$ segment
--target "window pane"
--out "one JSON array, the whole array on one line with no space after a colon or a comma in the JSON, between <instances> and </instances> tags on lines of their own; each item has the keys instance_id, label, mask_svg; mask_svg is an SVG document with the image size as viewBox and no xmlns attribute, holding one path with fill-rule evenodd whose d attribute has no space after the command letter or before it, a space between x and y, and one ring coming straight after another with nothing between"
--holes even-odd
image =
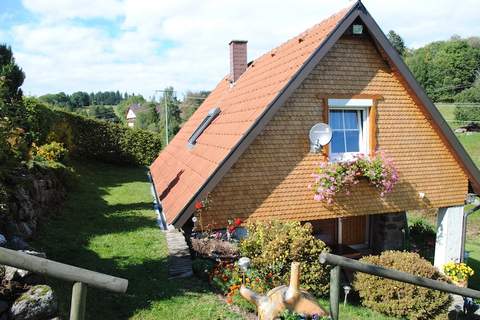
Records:
<instances>
[{"instance_id":1,"label":"window pane","mask_svg":"<svg viewBox=\"0 0 480 320\"><path fill-rule=\"evenodd\" d=\"M358 124L358 120L357 111L355 110L345 110L344 113L345 129L357 129L359 128Z\"/></svg>"},{"instance_id":2,"label":"window pane","mask_svg":"<svg viewBox=\"0 0 480 320\"><path fill-rule=\"evenodd\" d=\"M343 111L339 110L331 110L329 114L330 116L330 124L332 129L343 129L343 121L342 117Z\"/></svg>"},{"instance_id":3,"label":"window pane","mask_svg":"<svg viewBox=\"0 0 480 320\"><path fill-rule=\"evenodd\" d=\"M332 139L331 144L331 152L334 153L340 153L345 152L345 148L344 131L333 131Z\"/></svg>"},{"instance_id":4,"label":"window pane","mask_svg":"<svg viewBox=\"0 0 480 320\"><path fill-rule=\"evenodd\" d=\"M357 130L350 130L352 131L347 131L345 132L346 140L346 144L347 152L358 152L360 151L359 146L359 131Z\"/></svg>"}]
</instances>

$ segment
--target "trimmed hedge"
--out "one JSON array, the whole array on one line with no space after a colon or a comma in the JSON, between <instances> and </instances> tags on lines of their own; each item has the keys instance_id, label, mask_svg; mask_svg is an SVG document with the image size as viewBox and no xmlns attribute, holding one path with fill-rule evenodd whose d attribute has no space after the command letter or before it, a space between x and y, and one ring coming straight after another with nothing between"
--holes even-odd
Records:
<instances>
[{"instance_id":1,"label":"trimmed hedge","mask_svg":"<svg viewBox=\"0 0 480 320\"><path fill-rule=\"evenodd\" d=\"M412 319L445 319L447 310L450 303L450 296L446 293L442 292L371 275L357 272L355 275L354 288L358 291L363 305L369 308L389 316ZM386 251L378 256L366 256L359 261L401 271L435 280L448 281L432 264L415 253L395 251Z\"/></svg>"},{"instance_id":2,"label":"trimmed hedge","mask_svg":"<svg viewBox=\"0 0 480 320\"><path fill-rule=\"evenodd\" d=\"M33 142L40 145L55 141L62 143L69 151L71 157L94 159L111 163L131 165L150 165L157 156L161 149L161 139L160 135L147 131L130 128L109 122L86 118L82 116L63 111L51 109L35 99L25 99L29 117L30 132L36 132L32 137Z\"/></svg>"}]
</instances>

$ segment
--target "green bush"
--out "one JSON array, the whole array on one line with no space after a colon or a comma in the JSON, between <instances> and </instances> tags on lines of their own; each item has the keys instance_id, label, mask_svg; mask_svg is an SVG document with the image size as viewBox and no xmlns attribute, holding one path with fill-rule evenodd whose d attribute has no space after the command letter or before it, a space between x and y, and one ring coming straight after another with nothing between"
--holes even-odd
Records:
<instances>
[{"instance_id":1,"label":"green bush","mask_svg":"<svg viewBox=\"0 0 480 320\"><path fill-rule=\"evenodd\" d=\"M325 295L328 291L328 284L329 278L328 267L320 263L318 258L322 251L328 249L324 242L315 238L312 234L312 227L308 223L303 225L298 222L285 222L274 221L270 222L259 222L247 224L248 236L240 242L240 250L242 255L251 258L252 267L259 272L263 278L271 278L273 282L273 286L288 284L290 275L290 269L292 261L297 261L301 263L301 287L316 295Z\"/></svg>"},{"instance_id":2,"label":"green bush","mask_svg":"<svg viewBox=\"0 0 480 320\"><path fill-rule=\"evenodd\" d=\"M354 287L358 292L364 306L389 316L399 317L411 319L434 319L437 317L444 316L450 303L450 298L448 294L438 291L420 287L363 273L355 274ZM437 280L447 281L445 277L441 275L435 267L430 263L415 253L394 251L385 251L379 256L370 256L362 258L360 261L389 268L432 279Z\"/></svg>"},{"instance_id":3,"label":"green bush","mask_svg":"<svg viewBox=\"0 0 480 320\"><path fill-rule=\"evenodd\" d=\"M431 262L433 262L434 256L434 252L436 236L436 231L434 227L426 221L422 219L418 219L413 221L413 223L409 227L409 231L408 233L409 237L408 241L409 245L409 250L419 253L420 256L426 259Z\"/></svg>"},{"instance_id":4,"label":"green bush","mask_svg":"<svg viewBox=\"0 0 480 320\"><path fill-rule=\"evenodd\" d=\"M63 111L51 109L35 99L26 99L25 103L29 114L29 130L36 133L32 138L35 143L40 145L54 141L62 143L68 150L71 157L80 157L89 158L112 163L123 164L150 165L161 149L161 137L157 134L141 130L137 130L109 122L86 118L82 116Z\"/></svg>"},{"instance_id":5,"label":"green bush","mask_svg":"<svg viewBox=\"0 0 480 320\"><path fill-rule=\"evenodd\" d=\"M36 147L36 145L33 146L33 155L35 159L47 161L63 162L66 158L68 154L68 150L64 147L62 143L59 143L54 141L50 143L42 145L43 146Z\"/></svg>"},{"instance_id":6,"label":"green bush","mask_svg":"<svg viewBox=\"0 0 480 320\"><path fill-rule=\"evenodd\" d=\"M455 115L455 119L458 121L480 121L480 107L472 106L456 106L455 109L454 113Z\"/></svg>"}]
</instances>

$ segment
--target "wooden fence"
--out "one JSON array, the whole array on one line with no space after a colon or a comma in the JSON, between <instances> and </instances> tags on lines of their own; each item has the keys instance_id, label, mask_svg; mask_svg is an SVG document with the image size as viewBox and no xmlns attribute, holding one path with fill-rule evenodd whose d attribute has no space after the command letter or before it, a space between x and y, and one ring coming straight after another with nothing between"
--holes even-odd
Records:
<instances>
[{"instance_id":1,"label":"wooden fence","mask_svg":"<svg viewBox=\"0 0 480 320\"><path fill-rule=\"evenodd\" d=\"M72 293L70 317L70 320L82 320L85 318L87 286L118 293L125 293L128 286L128 280L80 268L46 259L30 255L20 252L3 248L0 248L0 264L11 266L17 268L26 270L47 276L60 279L65 281L74 282Z\"/></svg>"},{"instance_id":2,"label":"wooden fence","mask_svg":"<svg viewBox=\"0 0 480 320\"><path fill-rule=\"evenodd\" d=\"M395 270L361 262L355 260L324 252L319 257L321 264L328 264L333 266L330 275L330 311L331 319L338 320L339 314L340 277L341 267L348 269L394 280L445 292L473 298L480 298L480 291L467 288L463 288L444 282L430 279Z\"/></svg>"}]
</instances>

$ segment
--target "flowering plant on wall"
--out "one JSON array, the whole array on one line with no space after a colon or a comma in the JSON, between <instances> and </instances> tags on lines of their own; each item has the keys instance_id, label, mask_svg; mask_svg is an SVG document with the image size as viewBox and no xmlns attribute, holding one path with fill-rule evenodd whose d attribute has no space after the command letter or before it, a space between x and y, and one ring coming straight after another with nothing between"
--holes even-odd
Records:
<instances>
[{"instance_id":1,"label":"flowering plant on wall","mask_svg":"<svg viewBox=\"0 0 480 320\"><path fill-rule=\"evenodd\" d=\"M314 200L327 202L332 205L334 196L338 193L343 192L349 195L351 187L359 183L362 178L366 179L369 183L376 187L382 197L387 193L391 192L398 179L398 173L391 158L386 157L384 153L378 152L371 158L361 154L357 155L351 160L342 162L320 163L319 167L313 175L314 182L308 186L314 191Z\"/></svg>"}]
</instances>

